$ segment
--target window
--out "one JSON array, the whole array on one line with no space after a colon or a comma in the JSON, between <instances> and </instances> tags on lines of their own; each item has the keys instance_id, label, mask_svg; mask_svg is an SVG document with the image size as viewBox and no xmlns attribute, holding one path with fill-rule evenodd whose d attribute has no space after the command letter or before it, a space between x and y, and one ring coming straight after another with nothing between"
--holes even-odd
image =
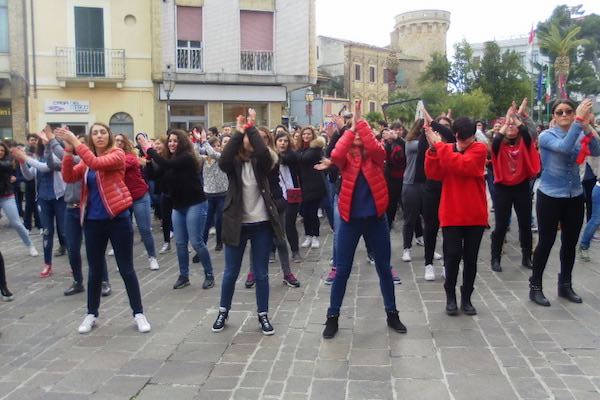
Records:
<instances>
[{"instance_id":1,"label":"window","mask_svg":"<svg viewBox=\"0 0 600 400\"><path fill-rule=\"evenodd\" d=\"M9 49L9 36L8 17L8 13L7 0L0 0L0 53L8 53Z\"/></svg>"},{"instance_id":2,"label":"window","mask_svg":"<svg viewBox=\"0 0 600 400\"><path fill-rule=\"evenodd\" d=\"M370 66L369 69L369 80L371 83L375 83L376 81L376 67L372 66Z\"/></svg>"},{"instance_id":3,"label":"window","mask_svg":"<svg viewBox=\"0 0 600 400\"><path fill-rule=\"evenodd\" d=\"M188 131L192 129L196 125L201 124L207 127L208 121L206 114L206 103L197 102L189 103L184 103L176 102L171 105L171 124L170 128L182 129Z\"/></svg>"},{"instance_id":4,"label":"window","mask_svg":"<svg viewBox=\"0 0 600 400\"><path fill-rule=\"evenodd\" d=\"M77 76L84 76L101 77L105 76L105 60L104 37L103 8L81 7L74 7L75 23L75 44L76 70Z\"/></svg>"},{"instance_id":5,"label":"window","mask_svg":"<svg viewBox=\"0 0 600 400\"><path fill-rule=\"evenodd\" d=\"M133 119L128 113L120 112L113 115L110 120L109 125L113 134L124 134L130 139L134 140L134 128Z\"/></svg>"},{"instance_id":6,"label":"window","mask_svg":"<svg viewBox=\"0 0 600 400\"><path fill-rule=\"evenodd\" d=\"M369 101L369 112L375 112L376 110L376 103L373 101Z\"/></svg>"},{"instance_id":7,"label":"window","mask_svg":"<svg viewBox=\"0 0 600 400\"><path fill-rule=\"evenodd\" d=\"M12 131L12 117L11 102L0 102L0 139L12 139L13 136Z\"/></svg>"},{"instance_id":8,"label":"window","mask_svg":"<svg viewBox=\"0 0 600 400\"><path fill-rule=\"evenodd\" d=\"M201 7L197 7L177 6L177 68L180 70L194 70L198 71L203 69L202 48L202 29L203 23Z\"/></svg>"},{"instance_id":9,"label":"window","mask_svg":"<svg viewBox=\"0 0 600 400\"><path fill-rule=\"evenodd\" d=\"M232 126L236 126L236 120L237 116L242 115L246 115L248 108L252 108L256 110L257 116L256 125L259 126L261 125L268 126L268 103L223 103L223 124L227 124Z\"/></svg>"},{"instance_id":10,"label":"window","mask_svg":"<svg viewBox=\"0 0 600 400\"><path fill-rule=\"evenodd\" d=\"M354 80L356 81L360 81L361 79L361 65L359 64L355 64L354 67Z\"/></svg>"},{"instance_id":11,"label":"window","mask_svg":"<svg viewBox=\"0 0 600 400\"><path fill-rule=\"evenodd\" d=\"M273 72L273 12L267 12L249 11L241 10L240 15L241 51L240 60L240 67L242 71L267 72Z\"/></svg>"}]
</instances>

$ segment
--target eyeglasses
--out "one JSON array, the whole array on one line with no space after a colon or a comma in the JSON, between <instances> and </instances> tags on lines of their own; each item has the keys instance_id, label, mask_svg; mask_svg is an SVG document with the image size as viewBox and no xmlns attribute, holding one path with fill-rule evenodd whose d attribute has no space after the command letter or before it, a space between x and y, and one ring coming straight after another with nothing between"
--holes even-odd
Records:
<instances>
[{"instance_id":1,"label":"eyeglasses","mask_svg":"<svg viewBox=\"0 0 600 400\"><path fill-rule=\"evenodd\" d=\"M573 114L574 110L570 109L565 109L567 110L558 110L553 113L558 116L562 116L564 115L569 116Z\"/></svg>"}]
</instances>

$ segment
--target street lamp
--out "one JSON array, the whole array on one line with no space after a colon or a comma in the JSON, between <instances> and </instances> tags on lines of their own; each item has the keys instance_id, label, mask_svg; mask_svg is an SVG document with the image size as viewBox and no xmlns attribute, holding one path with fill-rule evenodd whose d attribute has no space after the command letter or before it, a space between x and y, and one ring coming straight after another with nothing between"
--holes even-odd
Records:
<instances>
[{"instance_id":1,"label":"street lamp","mask_svg":"<svg viewBox=\"0 0 600 400\"><path fill-rule=\"evenodd\" d=\"M170 104L170 99L171 95L174 90L176 83L175 74L172 69L171 64L167 65L167 70L163 74L163 88L165 92L167 99L167 132L170 128L171 113Z\"/></svg>"},{"instance_id":2,"label":"street lamp","mask_svg":"<svg viewBox=\"0 0 600 400\"><path fill-rule=\"evenodd\" d=\"M309 87L305 93L306 109L306 113L308 117L309 122L309 126L312 126L312 103L314 100L314 93L310 87Z\"/></svg>"}]
</instances>

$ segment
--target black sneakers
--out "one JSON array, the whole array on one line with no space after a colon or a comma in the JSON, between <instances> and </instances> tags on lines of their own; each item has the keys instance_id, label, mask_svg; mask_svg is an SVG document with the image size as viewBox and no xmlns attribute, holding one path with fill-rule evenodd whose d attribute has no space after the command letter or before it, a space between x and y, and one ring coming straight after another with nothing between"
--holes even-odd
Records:
<instances>
[{"instance_id":1,"label":"black sneakers","mask_svg":"<svg viewBox=\"0 0 600 400\"><path fill-rule=\"evenodd\" d=\"M78 282L74 281L71 286L64 291L64 296L69 296L80 293L85 291L83 284Z\"/></svg>"},{"instance_id":2,"label":"black sneakers","mask_svg":"<svg viewBox=\"0 0 600 400\"><path fill-rule=\"evenodd\" d=\"M266 335L273 335L274 333L274 329L269 320L266 312L262 312L258 314L258 318L259 326L261 329L263 334Z\"/></svg>"},{"instance_id":3,"label":"black sneakers","mask_svg":"<svg viewBox=\"0 0 600 400\"><path fill-rule=\"evenodd\" d=\"M203 289L208 289L214 287L214 276L212 275L207 275L205 278L205 279L202 286Z\"/></svg>"},{"instance_id":4,"label":"black sneakers","mask_svg":"<svg viewBox=\"0 0 600 400\"><path fill-rule=\"evenodd\" d=\"M177 280L173 287L173 289L180 289L190 285L190 282L188 277L186 276L180 275Z\"/></svg>"},{"instance_id":5,"label":"black sneakers","mask_svg":"<svg viewBox=\"0 0 600 400\"><path fill-rule=\"evenodd\" d=\"M112 291L111 287L109 282L105 281L102 282L101 295L102 297L106 297L110 295Z\"/></svg>"},{"instance_id":6,"label":"black sneakers","mask_svg":"<svg viewBox=\"0 0 600 400\"><path fill-rule=\"evenodd\" d=\"M387 317L387 326L399 333L407 333L407 329L405 325L400 321L398 311L386 311Z\"/></svg>"},{"instance_id":7,"label":"black sneakers","mask_svg":"<svg viewBox=\"0 0 600 400\"><path fill-rule=\"evenodd\" d=\"M217 318L214 323L212 329L213 332L220 332L224 329L225 325L225 322L228 318L228 311L223 308L220 308L219 311Z\"/></svg>"},{"instance_id":8,"label":"black sneakers","mask_svg":"<svg viewBox=\"0 0 600 400\"><path fill-rule=\"evenodd\" d=\"M338 330L338 323L339 315L331 315L333 316L328 316L325 325L325 329L324 329L322 334L323 338L327 339L331 339L334 338Z\"/></svg>"},{"instance_id":9,"label":"black sneakers","mask_svg":"<svg viewBox=\"0 0 600 400\"><path fill-rule=\"evenodd\" d=\"M0 293L3 300L8 302L13 300L13 295L7 287L8 286L2 286L4 287L0 287Z\"/></svg>"}]
</instances>

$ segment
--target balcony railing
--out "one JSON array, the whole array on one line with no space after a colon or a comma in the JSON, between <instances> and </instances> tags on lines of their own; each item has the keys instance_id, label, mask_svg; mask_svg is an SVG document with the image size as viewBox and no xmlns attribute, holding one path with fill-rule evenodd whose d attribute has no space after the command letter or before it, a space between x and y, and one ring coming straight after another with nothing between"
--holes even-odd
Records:
<instances>
[{"instance_id":1,"label":"balcony railing","mask_svg":"<svg viewBox=\"0 0 600 400\"><path fill-rule=\"evenodd\" d=\"M200 47L185 46L185 47L177 46L177 67L178 71L185 72L201 72L203 69L203 57L202 48Z\"/></svg>"},{"instance_id":2,"label":"balcony railing","mask_svg":"<svg viewBox=\"0 0 600 400\"><path fill-rule=\"evenodd\" d=\"M57 79L75 79L98 78L117 80L125 80L125 49L90 48L56 47Z\"/></svg>"},{"instance_id":3,"label":"balcony railing","mask_svg":"<svg viewBox=\"0 0 600 400\"><path fill-rule=\"evenodd\" d=\"M273 72L273 61L274 59L272 51L241 51L241 71L254 72L269 73Z\"/></svg>"}]
</instances>

